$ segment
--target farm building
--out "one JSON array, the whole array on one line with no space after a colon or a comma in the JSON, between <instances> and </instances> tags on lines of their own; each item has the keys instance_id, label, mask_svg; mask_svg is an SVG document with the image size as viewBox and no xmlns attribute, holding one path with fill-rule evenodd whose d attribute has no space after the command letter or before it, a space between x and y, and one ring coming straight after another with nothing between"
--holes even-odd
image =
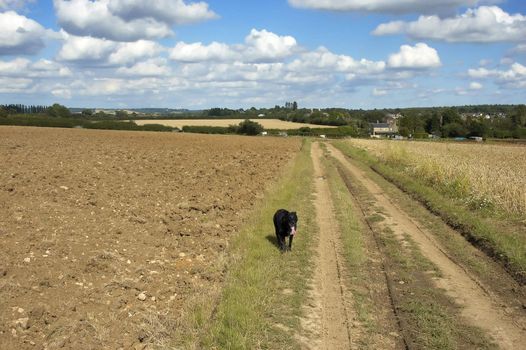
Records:
<instances>
[{"instance_id":1,"label":"farm building","mask_svg":"<svg viewBox=\"0 0 526 350\"><path fill-rule=\"evenodd\" d=\"M394 135L398 133L398 129L395 123L370 123L371 133L371 137L376 137L374 138L382 137L386 137Z\"/></svg>"}]
</instances>

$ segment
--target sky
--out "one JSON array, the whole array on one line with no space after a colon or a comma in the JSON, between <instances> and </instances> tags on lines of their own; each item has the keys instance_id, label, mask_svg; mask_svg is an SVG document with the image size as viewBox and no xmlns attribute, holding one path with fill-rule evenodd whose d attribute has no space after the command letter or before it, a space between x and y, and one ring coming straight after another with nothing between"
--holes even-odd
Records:
<instances>
[{"instance_id":1,"label":"sky","mask_svg":"<svg viewBox=\"0 0 526 350\"><path fill-rule=\"evenodd\" d=\"M299 107L316 108L335 107L363 109L478 104L511 104L526 103L526 0L216 0L202 1L180 0L0 0L0 104L61 104L71 107L96 108L137 108L146 107L204 109L214 107L242 108L283 106L287 101L297 101Z\"/></svg>"}]
</instances>

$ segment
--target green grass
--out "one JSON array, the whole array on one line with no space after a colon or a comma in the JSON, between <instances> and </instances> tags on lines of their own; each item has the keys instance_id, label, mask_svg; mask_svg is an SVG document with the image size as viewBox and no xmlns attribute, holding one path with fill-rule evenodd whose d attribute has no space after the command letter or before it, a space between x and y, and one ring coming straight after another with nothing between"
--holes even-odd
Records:
<instances>
[{"instance_id":1,"label":"green grass","mask_svg":"<svg viewBox=\"0 0 526 350\"><path fill-rule=\"evenodd\" d=\"M431 211L442 218L445 222L459 232L469 241L502 264L519 283L526 284L526 237L523 233L525 223L517 223L512 220L507 221L497 217L487 217L487 211L481 210L471 210L459 201L440 193L417 179L411 178L391 166L381 162L376 158L365 151L354 147L345 142L334 142L335 146L347 155L369 167L419 201Z\"/></svg>"},{"instance_id":2,"label":"green grass","mask_svg":"<svg viewBox=\"0 0 526 350\"><path fill-rule=\"evenodd\" d=\"M267 192L264 202L260 204L249 224L233 239L231 253L233 257L215 316L202 336L199 348L218 349L288 349L300 348L287 328L293 332L300 328L299 319L307 291L307 280L313 271L310 262L312 254L313 233L315 232L314 209L311 202L313 170L310 157L310 144L306 141L293 167L289 169L276 186ZM292 252L281 254L275 243L275 237L272 219L274 213L279 207L297 211L299 217L298 234L294 241Z\"/></svg>"}]
</instances>

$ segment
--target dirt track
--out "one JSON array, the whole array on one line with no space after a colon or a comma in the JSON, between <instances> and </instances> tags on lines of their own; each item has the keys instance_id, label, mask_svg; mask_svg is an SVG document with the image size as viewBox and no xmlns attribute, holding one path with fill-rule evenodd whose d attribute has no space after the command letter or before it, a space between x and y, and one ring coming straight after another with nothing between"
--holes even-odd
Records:
<instances>
[{"instance_id":1,"label":"dirt track","mask_svg":"<svg viewBox=\"0 0 526 350\"><path fill-rule=\"evenodd\" d=\"M301 145L294 139L259 138L34 128L0 127L0 334L0 349L127 349L166 342L185 325L178 323L189 305L200 298L211 301L209 295L215 295L223 278L226 248L230 237L242 224L253 203L264 194L261 190L277 179L276 170L290 162Z\"/></svg>"},{"instance_id":2,"label":"dirt track","mask_svg":"<svg viewBox=\"0 0 526 350\"><path fill-rule=\"evenodd\" d=\"M329 189L321 164L322 152L318 143L314 143L312 151L312 157L314 168L316 197L315 201L316 219L319 229L317 252L315 259L315 270L310 293L310 306L306 311L307 317L302 321L305 328L312 333L310 344L304 344L305 348L316 349L351 349L350 322L353 318L351 300L351 296L343 279L347 274L343 263L341 242L336 219Z\"/></svg>"},{"instance_id":3,"label":"dirt track","mask_svg":"<svg viewBox=\"0 0 526 350\"><path fill-rule=\"evenodd\" d=\"M501 349L519 349L526 341L526 319L522 317L510 317L506 311L506 303L490 293L468 272L452 260L432 235L419 225L397 206L366 173L347 160L344 155L333 147L329 146L331 154L335 158L359 181L373 197L377 206L381 207L385 214L385 221L381 224L392 230L402 245L406 244L404 235L408 235L418 246L421 253L441 270L442 277L434 279L437 288L441 288L458 304L462 307L462 315L470 324L484 330L487 334L491 335Z\"/></svg>"}]
</instances>

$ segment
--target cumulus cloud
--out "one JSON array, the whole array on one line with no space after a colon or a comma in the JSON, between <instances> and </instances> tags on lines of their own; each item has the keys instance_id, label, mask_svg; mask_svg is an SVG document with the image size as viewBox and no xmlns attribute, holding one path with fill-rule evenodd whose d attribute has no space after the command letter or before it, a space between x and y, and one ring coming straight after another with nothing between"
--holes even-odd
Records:
<instances>
[{"instance_id":1,"label":"cumulus cloud","mask_svg":"<svg viewBox=\"0 0 526 350\"><path fill-rule=\"evenodd\" d=\"M388 62L388 66L392 68L403 69L422 69L435 68L441 66L441 62L438 54L436 50L424 43L418 43L414 46L406 45L402 45L399 52L389 56Z\"/></svg>"},{"instance_id":2,"label":"cumulus cloud","mask_svg":"<svg viewBox=\"0 0 526 350\"><path fill-rule=\"evenodd\" d=\"M482 67L475 69L468 69L468 77L476 79L494 79L494 82L499 85L506 88L517 89L522 89L526 88L526 66L523 65L517 62L515 62L510 65L508 69L487 69Z\"/></svg>"},{"instance_id":3,"label":"cumulus cloud","mask_svg":"<svg viewBox=\"0 0 526 350\"><path fill-rule=\"evenodd\" d=\"M471 82L469 87L471 91L472 90L479 90L483 88L483 85L481 83L477 82Z\"/></svg>"},{"instance_id":4,"label":"cumulus cloud","mask_svg":"<svg viewBox=\"0 0 526 350\"><path fill-rule=\"evenodd\" d=\"M33 83L32 79L22 78L0 77L0 93L27 93L31 92L31 88Z\"/></svg>"},{"instance_id":5,"label":"cumulus cloud","mask_svg":"<svg viewBox=\"0 0 526 350\"><path fill-rule=\"evenodd\" d=\"M25 58L16 58L10 61L0 61L0 76L40 78L51 77L56 78L69 77L73 74L70 69L56 62L45 59L41 59L35 62L33 62Z\"/></svg>"},{"instance_id":6,"label":"cumulus cloud","mask_svg":"<svg viewBox=\"0 0 526 350\"><path fill-rule=\"evenodd\" d=\"M37 22L24 16L20 15L13 11L8 11L0 14L0 55L34 54L40 51L44 46L44 38L45 40L52 32L47 30Z\"/></svg>"},{"instance_id":7,"label":"cumulus cloud","mask_svg":"<svg viewBox=\"0 0 526 350\"><path fill-rule=\"evenodd\" d=\"M62 32L64 42L57 56L58 60L83 63L89 63L93 65L121 65L132 64L142 59L152 57L159 54L163 50L162 46L155 42L146 40L139 40L135 42L119 42L86 36L82 37L72 35Z\"/></svg>"},{"instance_id":8,"label":"cumulus cloud","mask_svg":"<svg viewBox=\"0 0 526 350\"><path fill-rule=\"evenodd\" d=\"M165 49L157 43L153 41L143 40L139 40L135 42L117 43L115 45L115 49L109 56L107 61L111 64L119 65L126 64L136 62L137 60L149 57L153 57L157 55Z\"/></svg>"},{"instance_id":9,"label":"cumulus cloud","mask_svg":"<svg viewBox=\"0 0 526 350\"><path fill-rule=\"evenodd\" d=\"M122 75L133 76L166 76L170 74L170 68L166 64L166 59L150 59L145 61L137 63L130 67L121 67L117 69L117 73Z\"/></svg>"},{"instance_id":10,"label":"cumulus cloud","mask_svg":"<svg viewBox=\"0 0 526 350\"><path fill-rule=\"evenodd\" d=\"M387 95L387 90L379 88L374 88L372 92L373 96L382 96Z\"/></svg>"},{"instance_id":11,"label":"cumulus cloud","mask_svg":"<svg viewBox=\"0 0 526 350\"><path fill-rule=\"evenodd\" d=\"M187 24L217 18L217 15L209 9L209 5L204 2L186 4L183 0L155 0L151 1L137 0L110 0L108 6L109 10L117 16L127 21L130 21L149 17L168 24Z\"/></svg>"},{"instance_id":12,"label":"cumulus cloud","mask_svg":"<svg viewBox=\"0 0 526 350\"><path fill-rule=\"evenodd\" d=\"M79 36L88 36L118 41L136 41L140 39L153 39L166 37L172 35L172 25L188 23L211 19L217 17L215 13L209 10L207 4L203 2L188 4L181 0L170 1L166 0L143 1L135 0L97 0L93 1L87 0L53 0L59 24L69 33Z\"/></svg>"},{"instance_id":13,"label":"cumulus cloud","mask_svg":"<svg viewBox=\"0 0 526 350\"><path fill-rule=\"evenodd\" d=\"M291 36L280 36L264 29L260 31L252 29L249 35L245 38L246 48L245 54L252 60L275 60L284 58L292 55L297 48L297 41Z\"/></svg>"},{"instance_id":14,"label":"cumulus cloud","mask_svg":"<svg viewBox=\"0 0 526 350\"><path fill-rule=\"evenodd\" d=\"M288 36L281 36L264 29L260 30L253 29L245 39L245 44L231 45L215 42L204 46L201 42L187 44L184 42L180 42L171 50L170 57L174 60L185 62L226 61L257 62L270 62L280 60L292 55L299 49L295 38Z\"/></svg>"},{"instance_id":15,"label":"cumulus cloud","mask_svg":"<svg viewBox=\"0 0 526 350\"><path fill-rule=\"evenodd\" d=\"M316 50L311 52L307 52L300 55L289 64L288 67L291 71L298 72L302 72L305 74L309 74L314 71L337 72L347 74L347 78L352 79L359 75L364 76L378 74L384 71L386 67L385 61L373 61L365 59L356 60L350 56L334 54L324 47L321 47Z\"/></svg>"},{"instance_id":16,"label":"cumulus cloud","mask_svg":"<svg viewBox=\"0 0 526 350\"><path fill-rule=\"evenodd\" d=\"M381 24L372 32L375 35L405 34L414 39L428 39L439 40L449 42L491 42L514 41L522 41L526 40L526 16L519 14L511 15L496 6L482 6L475 9L468 9L464 14L451 18L442 19L436 15L430 16L420 16L417 20L412 22L396 21Z\"/></svg>"},{"instance_id":17,"label":"cumulus cloud","mask_svg":"<svg viewBox=\"0 0 526 350\"><path fill-rule=\"evenodd\" d=\"M321 10L340 11L380 12L385 13L426 13L449 12L461 6L473 6L481 1L475 0L428 0L424 1L420 0L399 0L395 1L391 0L288 0L289 4L295 7Z\"/></svg>"},{"instance_id":18,"label":"cumulus cloud","mask_svg":"<svg viewBox=\"0 0 526 350\"><path fill-rule=\"evenodd\" d=\"M235 51L228 45L223 43L213 42L208 45L204 45L200 42L188 44L184 42L178 42L174 48L170 51L170 58L177 61L188 62L220 61L227 61L236 59L237 55Z\"/></svg>"},{"instance_id":19,"label":"cumulus cloud","mask_svg":"<svg viewBox=\"0 0 526 350\"><path fill-rule=\"evenodd\" d=\"M36 0L0 0L0 10L19 9L24 7L27 3L31 3L35 1Z\"/></svg>"}]
</instances>

